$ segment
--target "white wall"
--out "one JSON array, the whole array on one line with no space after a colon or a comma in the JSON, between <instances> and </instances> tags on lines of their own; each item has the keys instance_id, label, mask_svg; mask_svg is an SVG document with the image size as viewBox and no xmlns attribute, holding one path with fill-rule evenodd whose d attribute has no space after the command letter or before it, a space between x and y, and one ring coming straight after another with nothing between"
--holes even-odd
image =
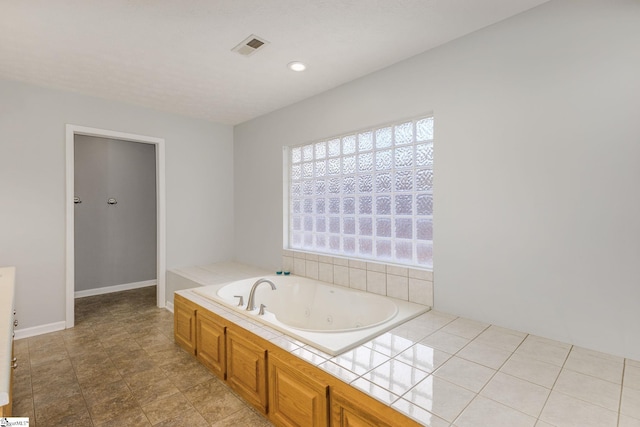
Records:
<instances>
[{"instance_id":1,"label":"white wall","mask_svg":"<svg viewBox=\"0 0 640 427\"><path fill-rule=\"evenodd\" d=\"M65 123L164 138L166 143L167 268L226 260L232 258L233 232L233 186L229 178L233 173L233 132L231 127L79 95L19 83L0 80L0 228L0 265L16 265L16 305L21 329L65 321Z\"/></svg>"},{"instance_id":2,"label":"white wall","mask_svg":"<svg viewBox=\"0 0 640 427\"><path fill-rule=\"evenodd\" d=\"M633 0L553 1L451 43L292 106L235 127L235 171L236 253L238 260L270 268L279 267L282 236L282 146L306 142L381 123L434 111L436 123L434 229L435 307L440 310L640 360L640 290L637 267L640 256L640 163L640 3ZM310 66L308 72L323 72Z\"/></svg>"}]
</instances>

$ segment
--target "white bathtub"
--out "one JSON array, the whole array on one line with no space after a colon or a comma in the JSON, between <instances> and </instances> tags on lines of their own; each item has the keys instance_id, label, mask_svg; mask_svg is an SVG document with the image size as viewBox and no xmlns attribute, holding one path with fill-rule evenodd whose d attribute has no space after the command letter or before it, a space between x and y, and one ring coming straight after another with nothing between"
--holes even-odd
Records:
<instances>
[{"instance_id":1,"label":"white bathtub","mask_svg":"<svg viewBox=\"0 0 640 427\"><path fill-rule=\"evenodd\" d=\"M430 309L430 307L328 284L315 280L294 276L264 276L275 284L277 289L273 291L268 283L260 283L255 294L255 305L266 304L265 315L258 315L258 309L249 312L245 310L251 287L261 277L239 280L220 286L209 286L193 289L194 292L206 298L223 304L251 318L266 324L286 334L332 355L336 355L368 341L374 337ZM241 307L237 306L239 299L235 296L242 296L245 304Z\"/></svg>"}]
</instances>

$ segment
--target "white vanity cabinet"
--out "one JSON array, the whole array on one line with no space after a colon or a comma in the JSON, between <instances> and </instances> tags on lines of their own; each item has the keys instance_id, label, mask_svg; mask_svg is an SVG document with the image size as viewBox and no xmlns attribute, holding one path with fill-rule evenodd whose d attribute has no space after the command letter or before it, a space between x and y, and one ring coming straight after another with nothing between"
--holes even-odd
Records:
<instances>
[{"instance_id":1,"label":"white vanity cabinet","mask_svg":"<svg viewBox=\"0 0 640 427\"><path fill-rule=\"evenodd\" d=\"M13 337L14 327L17 323L15 317L14 304L15 282L15 267L5 267L0 269L0 418L4 417L8 417L12 415L12 394L13 372L18 363L13 354Z\"/></svg>"}]
</instances>

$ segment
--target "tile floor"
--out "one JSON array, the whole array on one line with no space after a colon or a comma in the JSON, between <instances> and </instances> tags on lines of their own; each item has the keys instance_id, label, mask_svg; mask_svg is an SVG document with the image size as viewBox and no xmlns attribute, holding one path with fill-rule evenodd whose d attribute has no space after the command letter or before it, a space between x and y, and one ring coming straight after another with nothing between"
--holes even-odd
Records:
<instances>
[{"instance_id":1,"label":"tile floor","mask_svg":"<svg viewBox=\"0 0 640 427\"><path fill-rule=\"evenodd\" d=\"M76 328L15 341L15 349L18 360L14 386L14 416L30 417L30 426L48 427L55 426L217 426L271 426L269 422L250 408L221 381L214 377L192 357L173 344L173 314L155 306L155 287L76 299Z\"/></svg>"},{"instance_id":2,"label":"tile floor","mask_svg":"<svg viewBox=\"0 0 640 427\"><path fill-rule=\"evenodd\" d=\"M431 311L351 351L332 357L299 343L278 337L290 351L397 409L434 427L640 427L640 362L622 358L519 332ZM76 310L76 328L17 341L16 350L19 362L14 389L16 416L28 416L40 426L66 425L109 426L165 425L172 426L268 426L268 421L256 413L189 355L173 345L172 313L154 307L155 288L78 299Z\"/></svg>"}]
</instances>

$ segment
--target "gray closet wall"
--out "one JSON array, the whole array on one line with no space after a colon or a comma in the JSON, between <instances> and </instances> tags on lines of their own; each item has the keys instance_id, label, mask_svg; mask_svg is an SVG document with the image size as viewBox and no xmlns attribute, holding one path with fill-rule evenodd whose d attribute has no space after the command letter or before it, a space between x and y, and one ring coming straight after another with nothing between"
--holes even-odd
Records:
<instances>
[{"instance_id":1,"label":"gray closet wall","mask_svg":"<svg viewBox=\"0 0 640 427\"><path fill-rule=\"evenodd\" d=\"M79 291L140 282L156 279L156 172L155 145L78 135L75 138L75 194L82 202L75 205L75 290ZM107 204L108 198L115 198L118 204Z\"/></svg>"}]
</instances>

